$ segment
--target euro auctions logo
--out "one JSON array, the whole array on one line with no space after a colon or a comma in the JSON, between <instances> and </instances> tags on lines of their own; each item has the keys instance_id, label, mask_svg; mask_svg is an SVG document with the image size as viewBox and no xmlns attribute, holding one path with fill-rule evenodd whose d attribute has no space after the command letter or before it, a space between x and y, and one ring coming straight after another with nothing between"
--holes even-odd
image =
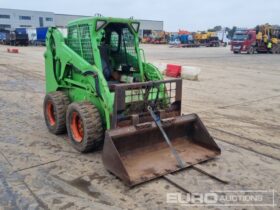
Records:
<instances>
[{"instance_id":1,"label":"euro auctions logo","mask_svg":"<svg viewBox=\"0 0 280 210\"><path fill-rule=\"evenodd\" d=\"M173 203L188 204L216 204L218 201L218 195L215 193L204 193L206 194L198 193L188 194L184 196L180 193L167 193L167 203Z\"/></svg>"},{"instance_id":2,"label":"euro auctions logo","mask_svg":"<svg viewBox=\"0 0 280 210\"><path fill-rule=\"evenodd\" d=\"M248 206L272 207L276 206L275 203L275 190L233 190L231 191L218 191L206 193L194 193L190 194L172 193L167 193L166 198L166 202L169 204L174 204L182 206L222 206L243 207Z\"/></svg>"}]
</instances>

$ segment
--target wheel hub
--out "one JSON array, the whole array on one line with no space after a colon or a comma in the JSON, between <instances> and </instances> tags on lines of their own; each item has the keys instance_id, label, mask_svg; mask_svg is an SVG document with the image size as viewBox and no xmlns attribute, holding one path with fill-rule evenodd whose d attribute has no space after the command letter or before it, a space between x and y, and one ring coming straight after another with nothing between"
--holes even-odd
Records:
<instances>
[{"instance_id":1,"label":"wheel hub","mask_svg":"<svg viewBox=\"0 0 280 210\"><path fill-rule=\"evenodd\" d=\"M55 112L54 107L51 101L49 101L48 100L46 109L47 113L47 117L50 125L53 126L55 125L55 120L56 122L55 117Z\"/></svg>"},{"instance_id":2,"label":"wheel hub","mask_svg":"<svg viewBox=\"0 0 280 210\"><path fill-rule=\"evenodd\" d=\"M82 142L84 133L83 124L82 120L77 112L73 112L72 115L71 126L70 124L72 135L73 133L73 137L76 142Z\"/></svg>"}]
</instances>

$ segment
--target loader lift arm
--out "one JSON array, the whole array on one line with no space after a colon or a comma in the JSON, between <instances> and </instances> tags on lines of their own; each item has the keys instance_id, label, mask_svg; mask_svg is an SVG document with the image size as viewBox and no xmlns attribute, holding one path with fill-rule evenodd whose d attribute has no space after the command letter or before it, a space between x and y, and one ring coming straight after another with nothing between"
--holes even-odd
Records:
<instances>
[{"instance_id":1,"label":"loader lift arm","mask_svg":"<svg viewBox=\"0 0 280 210\"><path fill-rule=\"evenodd\" d=\"M110 115L112 104L112 100L110 96L110 92L106 81L102 73L100 73L95 65L90 64L74 51L65 43L65 39L59 31L55 28L50 28L47 34L46 40L47 46L47 50L44 55L45 59L45 65L49 68L46 68L46 92L52 92L61 89L65 88L70 89L74 87L77 87L83 90L89 94L93 94L98 96L98 101L104 108L103 116L106 118L106 124L108 124L110 120ZM55 49L55 54L52 49ZM75 78L73 80L73 73L74 75ZM89 82L82 82L86 80ZM101 91L104 94L100 94Z\"/></svg>"}]
</instances>

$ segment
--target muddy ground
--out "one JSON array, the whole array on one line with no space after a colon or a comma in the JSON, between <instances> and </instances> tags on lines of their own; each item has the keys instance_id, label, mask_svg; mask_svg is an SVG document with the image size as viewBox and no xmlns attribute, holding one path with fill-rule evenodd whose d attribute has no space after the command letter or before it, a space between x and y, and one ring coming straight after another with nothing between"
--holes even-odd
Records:
<instances>
[{"instance_id":1,"label":"muddy ground","mask_svg":"<svg viewBox=\"0 0 280 210\"><path fill-rule=\"evenodd\" d=\"M54 136L47 131L43 117L42 104L45 93L43 47L19 47L20 54L10 54L6 52L6 46L0 46L0 209L158 209L273 209L268 206L235 207L213 206L208 207L204 206L187 207L180 204L171 204L166 201L167 193L183 192L162 178L157 179L130 189L115 177L104 169L101 158L101 152L86 154L80 154L71 147L66 135ZM222 48L171 49L166 46L143 45L148 61L180 64L200 67L202 71L199 77L199 81L192 81L184 80L183 99L183 113L197 113L201 118L222 150L222 156L205 163L200 166L213 174L229 181L227 185L221 183L193 169L185 170L174 174L184 187L193 192L204 192L230 190L252 190L275 191L275 208L280 208L279 193L280 189L280 55L235 55L229 52L229 48Z\"/></svg>"}]
</instances>

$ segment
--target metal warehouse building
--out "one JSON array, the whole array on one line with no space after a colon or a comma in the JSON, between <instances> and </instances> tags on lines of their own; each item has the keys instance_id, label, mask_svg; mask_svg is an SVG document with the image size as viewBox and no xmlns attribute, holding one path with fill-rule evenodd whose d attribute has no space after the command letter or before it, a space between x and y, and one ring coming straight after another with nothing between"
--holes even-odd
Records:
<instances>
[{"instance_id":1,"label":"metal warehouse building","mask_svg":"<svg viewBox=\"0 0 280 210\"><path fill-rule=\"evenodd\" d=\"M23 10L13 9L6 9L0 8L0 29L5 29L26 28L30 28L45 27L56 26L61 28L65 27L69 21L84 17L89 17L87 16L74 15L60 14L56 14L52 12L36 11ZM163 31L163 21L147 20L140 20L140 35L142 38L143 34L148 34L152 31Z\"/></svg>"}]
</instances>

